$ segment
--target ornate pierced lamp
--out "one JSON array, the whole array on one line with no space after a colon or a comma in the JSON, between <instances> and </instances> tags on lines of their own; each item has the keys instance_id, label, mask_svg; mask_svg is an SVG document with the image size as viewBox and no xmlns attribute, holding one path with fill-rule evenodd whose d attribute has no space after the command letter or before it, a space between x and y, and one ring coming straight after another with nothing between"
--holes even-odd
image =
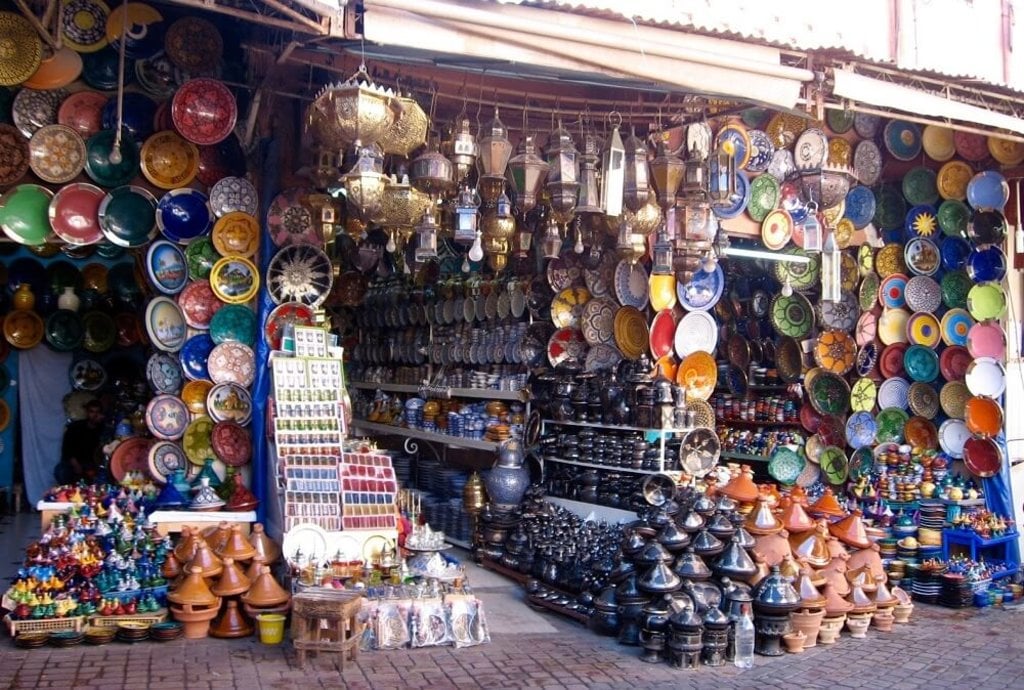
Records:
<instances>
[{"instance_id":1,"label":"ornate pierced lamp","mask_svg":"<svg viewBox=\"0 0 1024 690\"><path fill-rule=\"evenodd\" d=\"M360 148L360 155L352 169L341 178L349 207L364 220L376 219L382 205L386 178L383 174L383 158L379 148L374 145Z\"/></svg>"},{"instance_id":2,"label":"ornate pierced lamp","mask_svg":"<svg viewBox=\"0 0 1024 690\"><path fill-rule=\"evenodd\" d=\"M407 156L426 142L429 126L429 118L415 99L407 96L397 96L392 101L393 120L391 125L385 129L378 142L385 154Z\"/></svg>"},{"instance_id":3,"label":"ornate pierced lamp","mask_svg":"<svg viewBox=\"0 0 1024 690\"><path fill-rule=\"evenodd\" d=\"M507 129L500 119L497 107L495 107L494 118L480 130L480 137L477 143L478 149L477 161L479 170L479 186L481 197L488 203L494 203L503 192L506 172L513 149L512 144L507 135Z\"/></svg>"},{"instance_id":4,"label":"ornate pierced lamp","mask_svg":"<svg viewBox=\"0 0 1024 690\"><path fill-rule=\"evenodd\" d=\"M437 140L432 138L426 151L412 161L410 168L410 179L413 186L420 191L436 198L453 191L455 184L452 162L439 152L437 145Z\"/></svg>"},{"instance_id":5,"label":"ornate pierced lamp","mask_svg":"<svg viewBox=\"0 0 1024 690\"><path fill-rule=\"evenodd\" d=\"M571 221L576 211L578 191L580 187L579 178L580 167L579 154L572 137L559 120L558 126L550 135L545 154L550 167L545 186L550 198L550 205L555 218L564 225Z\"/></svg>"},{"instance_id":6,"label":"ornate pierced lamp","mask_svg":"<svg viewBox=\"0 0 1024 690\"><path fill-rule=\"evenodd\" d=\"M318 94L308 111L308 117L311 127L317 128L322 142L339 144L339 148L349 145L360 147L370 146L378 141L392 124L395 116L391 106L394 96L391 91L372 82L365 66L361 65L358 71L346 81L327 85Z\"/></svg>"},{"instance_id":7,"label":"ornate pierced lamp","mask_svg":"<svg viewBox=\"0 0 1024 690\"><path fill-rule=\"evenodd\" d=\"M576 209L576 213L599 213L603 211L601 200L599 184L599 174L597 168L602 146L602 142L595 132L588 131L583 134L583 146L580 158L580 182Z\"/></svg>"},{"instance_id":8,"label":"ornate pierced lamp","mask_svg":"<svg viewBox=\"0 0 1024 690\"><path fill-rule=\"evenodd\" d=\"M390 235L388 251L396 251L405 245L413 233L415 225L430 207L431 198L411 186L406 175L399 181L393 177L388 180L383 192L381 212L383 223Z\"/></svg>"},{"instance_id":9,"label":"ornate pierced lamp","mask_svg":"<svg viewBox=\"0 0 1024 690\"><path fill-rule=\"evenodd\" d=\"M657 196L657 200L662 209L666 211L674 206L676 202L676 195L682 181L685 168L684 162L677 156L669 152L664 141L659 139L656 158L650 164L651 177Z\"/></svg>"},{"instance_id":10,"label":"ornate pierced lamp","mask_svg":"<svg viewBox=\"0 0 1024 690\"><path fill-rule=\"evenodd\" d=\"M455 181L460 184L465 182L475 168L478 155L478 148L476 137L472 134L468 117L462 115L457 118L453 134L451 159L454 169Z\"/></svg>"},{"instance_id":11,"label":"ornate pierced lamp","mask_svg":"<svg viewBox=\"0 0 1024 690\"><path fill-rule=\"evenodd\" d=\"M643 141L636 136L633 130L624 142L624 203L627 208L633 211L639 211L647 202L650 191L647 155L647 148Z\"/></svg>"},{"instance_id":12,"label":"ornate pierced lamp","mask_svg":"<svg viewBox=\"0 0 1024 690\"><path fill-rule=\"evenodd\" d=\"M536 153L536 146L532 134L524 134L519 144L516 155L509 160L507 168L507 175L515 193L516 206L521 214L525 216L536 205L543 184L550 168L549 164Z\"/></svg>"}]
</instances>

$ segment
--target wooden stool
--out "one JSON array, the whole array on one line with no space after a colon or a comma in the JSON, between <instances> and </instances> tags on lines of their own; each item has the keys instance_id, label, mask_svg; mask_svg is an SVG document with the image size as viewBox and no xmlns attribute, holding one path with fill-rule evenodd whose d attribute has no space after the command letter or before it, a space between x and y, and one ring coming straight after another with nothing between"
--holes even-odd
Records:
<instances>
[{"instance_id":1,"label":"wooden stool","mask_svg":"<svg viewBox=\"0 0 1024 690\"><path fill-rule=\"evenodd\" d=\"M304 592L295 595L292 600L292 615L291 634L294 646L297 651L300 667L305 668L306 652L332 651L340 653L339 666L344 672L346 657L356 660L364 624L358 622L356 617L362 606L362 597L360 593L340 591L336 593L330 592Z\"/></svg>"}]
</instances>

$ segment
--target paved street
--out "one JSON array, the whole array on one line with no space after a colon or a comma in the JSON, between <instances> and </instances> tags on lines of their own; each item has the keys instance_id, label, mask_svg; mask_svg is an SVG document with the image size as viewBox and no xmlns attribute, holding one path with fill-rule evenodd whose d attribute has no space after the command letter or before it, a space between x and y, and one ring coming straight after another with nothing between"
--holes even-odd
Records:
<instances>
[{"instance_id":1,"label":"paved street","mask_svg":"<svg viewBox=\"0 0 1024 690\"><path fill-rule=\"evenodd\" d=\"M592 688L862 688L969 688L976 690L1024 687L1024 637L1020 633L1024 610L960 611L917 605L910 625L896 626L891 634L870 630L868 640L854 640L845 634L835 646L810 649L802 654L773 658L756 657L754 668L744 672L731 666L687 672L638 661L638 649L622 647L556 615L535 612L523 605L518 587L491 573L471 567L470 580L486 603L492 643L469 649L438 648L364 653L342 673L330 656L311 660L306 671L299 668L290 644L266 647L255 640L204 640L57 649L19 650L6 637L0 640L0 688L72 688L76 690L128 688L226 690L283 690L300 687L363 689L406 688L550 688L554 690ZM4 571L13 571L13 548L39 527L35 516L22 516L15 525L7 517L0 524Z\"/></svg>"}]
</instances>

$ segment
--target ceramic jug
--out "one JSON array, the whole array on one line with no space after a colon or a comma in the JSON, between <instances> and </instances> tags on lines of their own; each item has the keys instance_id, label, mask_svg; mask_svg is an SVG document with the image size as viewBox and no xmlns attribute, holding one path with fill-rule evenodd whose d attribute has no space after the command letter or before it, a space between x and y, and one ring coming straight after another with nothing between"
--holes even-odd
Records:
<instances>
[{"instance_id":1,"label":"ceramic jug","mask_svg":"<svg viewBox=\"0 0 1024 690\"><path fill-rule=\"evenodd\" d=\"M493 505L501 510L510 510L519 505L530 482L529 470L524 466L523 450L519 441L512 439L502 444L499 448L499 458L493 469L487 471L484 480L488 495Z\"/></svg>"},{"instance_id":2,"label":"ceramic jug","mask_svg":"<svg viewBox=\"0 0 1024 690\"><path fill-rule=\"evenodd\" d=\"M80 299L75 293L73 286L65 286L62 293L57 300L57 304L58 308L77 312L80 305Z\"/></svg>"}]
</instances>

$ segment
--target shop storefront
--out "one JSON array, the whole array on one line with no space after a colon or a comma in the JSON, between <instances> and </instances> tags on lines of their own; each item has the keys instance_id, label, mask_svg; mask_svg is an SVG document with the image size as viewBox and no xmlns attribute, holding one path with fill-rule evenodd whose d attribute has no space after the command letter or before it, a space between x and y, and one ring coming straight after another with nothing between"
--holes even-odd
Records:
<instances>
[{"instance_id":1,"label":"shop storefront","mask_svg":"<svg viewBox=\"0 0 1024 690\"><path fill-rule=\"evenodd\" d=\"M480 644L488 634L448 544L471 548L483 565L523 582L529 604L577 619L674 666L718 665L752 644L766 656L835 639L844 623L854 636L908 620L914 602L986 606L1021 595L1006 400L1017 394L1016 256L1022 141L1009 86L1000 82L1003 110L933 94L897 69L823 62L812 53L622 21L618 16L496 4L369 0L358 9L303 6L260 20L221 6L224 17L174 6L109 8L97 1L58 16L56 35L13 11L0 16L2 37L20 45L17 58L3 58L0 226L7 237L2 453L11 465L19 446L28 496L68 534L102 533L66 579L38 552L5 602L24 632L34 620L172 616L187 636L253 634L251 618L287 610L286 580L310 597L425 579L439 585L364 605L375 647ZM94 399L109 417L102 472L112 486L53 486L65 419L82 419ZM300 28L306 39L281 43L278 23ZM448 622L436 631L410 623L416 616Z\"/></svg>"}]
</instances>

